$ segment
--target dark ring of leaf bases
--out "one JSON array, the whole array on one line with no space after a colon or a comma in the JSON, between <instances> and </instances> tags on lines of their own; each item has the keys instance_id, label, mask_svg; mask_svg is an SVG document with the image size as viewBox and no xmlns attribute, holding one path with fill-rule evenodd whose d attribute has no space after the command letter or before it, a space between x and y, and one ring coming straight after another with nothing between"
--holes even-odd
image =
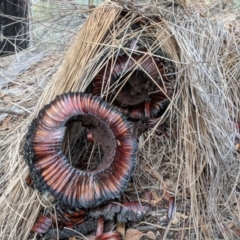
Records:
<instances>
[{"instance_id":1,"label":"dark ring of leaf bases","mask_svg":"<svg viewBox=\"0 0 240 240\"><path fill-rule=\"evenodd\" d=\"M87 94L79 93L68 93L59 96L53 101L41 110L38 117L32 122L27 135L24 152L26 161L29 166L32 178L36 187L41 192L48 191L61 203L70 206L88 208L99 205L111 199L119 198L121 192L125 190L135 164L135 159L137 143L130 133L129 129L130 125L122 114L98 97ZM100 143L103 153L102 159L96 170L91 171L78 169L72 166L66 157L62 152L61 147L64 137L67 123L76 119L88 124L94 125L94 129L102 134L98 137L94 135L94 141ZM102 141L106 144L101 145Z\"/></svg>"},{"instance_id":2,"label":"dark ring of leaf bases","mask_svg":"<svg viewBox=\"0 0 240 240\"><path fill-rule=\"evenodd\" d=\"M163 58L141 54L132 54L130 58L126 53L117 57L111 61L104 67L103 67L95 77L91 84L91 92L95 95L101 95L101 90L109 88L112 85L120 78L121 74L127 74L132 72L133 74L132 80L128 81L114 100L113 105L117 107L122 113L133 119L143 119L157 117L161 115L165 110L173 93L173 87L175 76L174 74L175 68L173 63ZM115 90L111 96L115 97L117 93ZM128 99L131 94L133 94L132 99ZM139 62L139 67L137 67L137 62ZM136 75L134 81L134 73ZM146 49L142 50L146 52ZM151 80L155 80L155 83Z\"/></svg>"}]
</instances>

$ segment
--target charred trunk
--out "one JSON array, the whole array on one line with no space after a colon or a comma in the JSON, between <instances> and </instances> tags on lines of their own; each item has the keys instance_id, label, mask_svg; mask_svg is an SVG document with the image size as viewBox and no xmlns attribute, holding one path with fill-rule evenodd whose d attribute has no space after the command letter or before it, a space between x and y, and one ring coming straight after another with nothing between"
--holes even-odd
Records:
<instances>
[{"instance_id":1,"label":"charred trunk","mask_svg":"<svg viewBox=\"0 0 240 240\"><path fill-rule=\"evenodd\" d=\"M12 54L17 51L17 52L27 48L29 43L28 32L28 0L2 0L0 3L0 56Z\"/></svg>"}]
</instances>

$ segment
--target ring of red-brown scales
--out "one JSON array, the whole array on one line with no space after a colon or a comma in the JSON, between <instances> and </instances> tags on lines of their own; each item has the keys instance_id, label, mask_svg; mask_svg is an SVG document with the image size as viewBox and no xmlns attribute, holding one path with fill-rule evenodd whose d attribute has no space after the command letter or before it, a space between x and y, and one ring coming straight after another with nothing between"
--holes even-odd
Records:
<instances>
[{"instance_id":1,"label":"ring of red-brown scales","mask_svg":"<svg viewBox=\"0 0 240 240\"><path fill-rule=\"evenodd\" d=\"M132 136L129 130L130 125L122 114L98 97L87 94L79 93L68 93L59 96L53 101L41 110L38 117L32 122L27 135L25 146L25 159L30 169L31 176L37 189L42 193L48 190L60 203L70 206L88 208L95 207L109 200L117 198L125 190L135 164L135 157L137 145L136 141ZM101 162L95 170L81 170L74 167L70 164L66 156L63 154L61 146L64 138L68 122L77 120L87 125L94 126L91 130L95 142L100 144L103 151L103 155Z\"/></svg>"},{"instance_id":2,"label":"ring of red-brown scales","mask_svg":"<svg viewBox=\"0 0 240 240\"><path fill-rule=\"evenodd\" d=\"M119 56L114 59L101 69L92 82L89 88L94 95L101 95L101 92L110 89L111 94L108 95L108 100L114 99L113 103L119 110L132 119L143 119L156 117L162 114L173 93L173 88L175 76L174 75L174 69L173 64L163 58L152 56L145 54L133 54L130 57L126 54ZM116 84L120 85L111 92L111 90ZM145 48L140 49L146 52Z\"/></svg>"}]
</instances>

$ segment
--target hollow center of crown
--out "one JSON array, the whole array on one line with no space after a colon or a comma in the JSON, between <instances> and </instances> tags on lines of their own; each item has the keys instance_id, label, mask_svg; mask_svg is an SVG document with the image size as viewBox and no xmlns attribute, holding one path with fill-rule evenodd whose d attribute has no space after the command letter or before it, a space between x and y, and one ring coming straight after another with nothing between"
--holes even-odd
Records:
<instances>
[{"instance_id":1,"label":"hollow center of crown","mask_svg":"<svg viewBox=\"0 0 240 240\"><path fill-rule=\"evenodd\" d=\"M116 90L115 92L117 95L115 99L117 102L123 106L132 106L137 105L145 101L148 97L150 92L154 90L154 84L152 81L143 71L135 70L136 71L129 73L126 77L126 75L117 81L121 84L120 85Z\"/></svg>"},{"instance_id":2,"label":"hollow center of crown","mask_svg":"<svg viewBox=\"0 0 240 240\"><path fill-rule=\"evenodd\" d=\"M106 123L105 123L98 118L92 115L79 115L71 118L66 124L66 129L64 138L62 146L62 150L71 164L78 169L83 170L89 172L95 172L103 170L109 166L113 160L115 155L116 147L116 141L114 136L111 130Z\"/></svg>"}]
</instances>

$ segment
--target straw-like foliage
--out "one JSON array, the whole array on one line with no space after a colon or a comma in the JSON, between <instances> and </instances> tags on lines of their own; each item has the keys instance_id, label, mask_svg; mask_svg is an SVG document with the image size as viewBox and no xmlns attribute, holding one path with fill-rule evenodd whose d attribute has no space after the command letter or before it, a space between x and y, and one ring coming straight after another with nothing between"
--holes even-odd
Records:
<instances>
[{"instance_id":1,"label":"straw-like foliage","mask_svg":"<svg viewBox=\"0 0 240 240\"><path fill-rule=\"evenodd\" d=\"M130 49L127 43L133 39L144 42L145 38L152 38L151 43L148 47L150 51L143 53L149 56L155 56L160 48L165 52L168 59L173 62L176 68L176 79L173 95L166 111L157 121L157 125L139 138L139 146L136 169L133 176L134 189L132 193L137 195L147 189L168 192L176 197L176 211L187 219L182 218L176 223L163 226L158 215L159 208L154 209L153 215L140 224L157 226L156 229L165 230L162 237L166 237L169 231L177 232L179 238L198 239L214 239L222 237L226 239L234 239L238 233L237 224L240 212L239 197L239 186L240 154L235 149L235 145L238 134L233 122L240 118L240 43L239 36L227 30L221 22L207 17L200 16L199 12L192 7L186 10L183 5L163 4L155 5L137 4L123 1L119 4L109 1L90 11L89 17L76 36L74 41L67 51L60 66L58 60L54 60L55 66L51 65L49 59L43 59L46 66L48 83L42 90L36 85L36 95L31 95L32 100L26 97L27 101L22 101L23 105L27 108L28 101L38 101L30 115L22 119L10 130L1 132L1 149L0 182L1 186L0 209L1 239L27 239L30 230L39 213L41 207L52 207L47 196L43 196L26 186L25 179L29 170L23 158L22 150L28 128L31 122L37 115L40 109L60 94L70 91L85 91L89 84L106 63L114 58L119 52L123 52L131 57L132 51L138 53L138 49ZM163 122L168 127L166 136L158 134L156 130ZM131 28L135 23L141 21L141 28ZM28 83L20 81L15 83L29 88ZM123 17L119 14L124 9L130 12ZM50 73L59 69L52 77Z\"/></svg>"}]
</instances>

